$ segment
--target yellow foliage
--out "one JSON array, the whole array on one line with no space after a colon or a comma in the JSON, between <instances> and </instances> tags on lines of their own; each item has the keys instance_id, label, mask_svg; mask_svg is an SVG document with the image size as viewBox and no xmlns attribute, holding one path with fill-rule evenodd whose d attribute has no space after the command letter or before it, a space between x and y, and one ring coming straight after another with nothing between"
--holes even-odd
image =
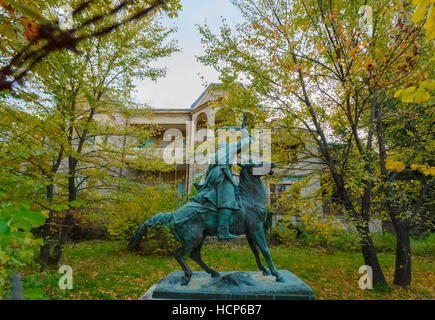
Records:
<instances>
[{"instance_id":1,"label":"yellow foliage","mask_svg":"<svg viewBox=\"0 0 435 320\"><path fill-rule=\"evenodd\" d=\"M425 80L427 81L423 81L420 86L422 88L424 88L428 90L435 90L435 80Z\"/></svg>"},{"instance_id":2,"label":"yellow foliage","mask_svg":"<svg viewBox=\"0 0 435 320\"><path fill-rule=\"evenodd\" d=\"M157 213L165 211L172 211L176 209L177 204L181 199L177 197L175 190L169 186L163 190L159 190L155 187L151 186L130 186L131 189L119 195L119 203L114 204L113 207L108 208L109 212L108 221L106 225L108 233L115 238L122 239L129 239L140 223Z\"/></svg>"},{"instance_id":3,"label":"yellow foliage","mask_svg":"<svg viewBox=\"0 0 435 320\"><path fill-rule=\"evenodd\" d=\"M385 161L386 165L386 169L390 171L393 171L400 172L404 170L406 166L403 162L391 160L390 159L386 159Z\"/></svg>"},{"instance_id":4,"label":"yellow foliage","mask_svg":"<svg viewBox=\"0 0 435 320\"><path fill-rule=\"evenodd\" d=\"M435 81L432 80L428 81L428 80L422 82L418 88L414 86L409 87L405 89L401 89L396 91L393 96L395 98L400 98L402 102L409 103L413 102L418 103L422 103L427 100L431 97L429 91L435 89Z\"/></svg>"},{"instance_id":5,"label":"yellow foliage","mask_svg":"<svg viewBox=\"0 0 435 320\"><path fill-rule=\"evenodd\" d=\"M414 171L419 171L423 173L424 175L429 176L427 175L435 176L435 167L430 167L426 165L412 164L411 163L410 168Z\"/></svg>"},{"instance_id":6,"label":"yellow foliage","mask_svg":"<svg viewBox=\"0 0 435 320\"><path fill-rule=\"evenodd\" d=\"M435 0L414 0L413 3L414 6L418 6L412 17L412 21L415 23L420 23L425 16L428 9L429 12L428 17L424 25L426 32L426 37L430 40L435 39L435 13L434 6Z\"/></svg>"},{"instance_id":7,"label":"yellow foliage","mask_svg":"<svg viewBox=\"0 0 435 320\"><path fill-rule=\"evenodd\" d=\"M434 7L432 4L430 11L429 16L425 24L426 34L426 35L430 40L435 38L435 12Z\"/></svg>"},{"instance_id":8,"label":"yellow foliage","mask_svg":"<svg viewBox=\"0 0 435 320\"><path fill-rule=\"evenodd\" d=\"M410 88L404 89L401 95L401 100L406 103L414 102L413 101L415 95L415 91L416 87L415 86L411 86Z\"/></svg>"},{"instance_id":9,"label":"yellow foliage","mask_svg":"<svg viewBox=\"0 0 435 320\"><path fill-rule=\"evenodd\" d=\"M278 226L274 228L274 232L276 233L279 240L283 245L287 247L294 243L296 239L297 234L297 230L295 229L291 229L284 226L284 232L281 228L281 226Z\"/></svg>"},{"instance_id":10,"label":"yellow foliage","mask_svg":"<svg viewBox=\"0 0 435 320\"><path fill-rule=\"evenodd\" d=\"M410 166L411 170L415 170L414 171L418 169L419 167L419 165L415 164L411 164Z\"/></svg>"},{"instance_id":11,"label":"yellow foliage","mask_svg":"<svg viewBox=\"0 0 435 320\"><path fill-rule=\"evenodd\" d=\"M414 101L416 103L421 103L429 99L431 96L427 91L420 87L417 91L415 96Z\"/></svg>"},{"instance_id":12,"label":"yellow foliage","mask_svg":"<svg viewBox=\"0 0 435 320\"><path fill-rule=\"evenodd\" d=\"M427 176L428 175L430 175L435 176L435 167L428 167L430 168L426 168L423 170L423 174Z\"/></svg>"},{"instance_id":13,"label":"yellow foliage","mask_svg":"<svg viewBox=\"0 0 435 320\"><path fill-rule=\"evenodd\" d=\"M426 4L420 4L417 8L417 9L414 13L412 17L412 21L415 23L417 23L421 21L424 17L426 12Z\"/></svg>"},{"instance_id":14,"label":"yellow foliage","mask_svg":"<svg viewBox=\"0 0 435 320\"><path fill-rule=\"evenodd\" d=\"M412 4L415 6L419 5L426 0L412 0Z\"/></svg>"},{"instance_id":15,"label":"yellow foliage","mask_svg":"<svg viewBox=\"0 0 435 320\"><path fill-rule=\"evenodd\" d=\"M312 245L321 244L330 247L334 245L343 231L343 223L337 220L331 218L327 219L328 218L321 217L313 213L306 213L301 216L301 222L305 226L306 230L314 236Z\"/></svg>"},{"instance_id":16,"label":"yellow foliage","mask_svg":"<svg viewBox=\"0 0 435 320\"><path fill-rule=\"evenodd\" d=\"M393 97L396 98L397 98L402 94L403 90L404 89L399 89L401 90L398 90L395 92Z\"/></svg>"}]
</instances>

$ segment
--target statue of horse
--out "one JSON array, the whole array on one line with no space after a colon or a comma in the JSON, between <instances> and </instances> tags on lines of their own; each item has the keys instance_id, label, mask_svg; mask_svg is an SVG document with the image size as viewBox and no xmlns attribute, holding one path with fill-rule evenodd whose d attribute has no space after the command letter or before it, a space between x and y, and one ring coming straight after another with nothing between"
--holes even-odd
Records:
<instances>
[{"instance_id":1,"label":"statue of horse","mask_svg":"<svg viewBox=\"0 0 435 320\"><path fill-rule=\"evenodd\" d=\"M219 272L211 268L204 263L200 254L204 239L208 236L217 236L218 213L211 203L207 205L201 204L194 201L190 201L176 211L159 213L150 218L140 225L127 246L129 250L137 249L143 236L147 234L147 228L169 224L170 229L176 238L183 245L174 251L175 258L181 266L184 272L182 284L188 284L192 275L191 270L184 259L184 255L189 254L191 258L213 277L220 277ZM274 275L279 282L284 282L284 279L274 265L267 244L264 231L266 221L270 213L265 209L266 195L260 175L253 175L253 168L262 165L252 163L243 165L239 175L238 198L240 202L240 209L233 212L230 222L230 233L237 235L245 234L256 261L257 265L264 275ZM270 268L264 266L259 255L260 250Z\"/></svg>"}]
</instances>

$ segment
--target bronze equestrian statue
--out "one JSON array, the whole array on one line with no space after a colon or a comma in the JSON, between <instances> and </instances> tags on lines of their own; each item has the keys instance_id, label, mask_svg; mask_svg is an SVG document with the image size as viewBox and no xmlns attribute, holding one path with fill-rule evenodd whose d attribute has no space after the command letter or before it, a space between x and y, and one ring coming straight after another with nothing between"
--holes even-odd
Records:
<instances>
[{"instance_id":1,"label":"bronze equestrian statue","mask_svg":"<svg viewBox=\"0 0 435 320\"><path fill-rule=\"evenodd\" d=\"M208 236L217 236L221 239L229 239L237 235L245 234L256 260L259 269L266 275L274 275L279 282L285 281L274 265L267 244L264 232L266 222L271 220L270 213L266 208L266 194L260 175L253 175L253 169L267 164L263 162L256 162L251 161L247 164L238 164L242 167L239 177L239 184L236 185L231 175L229 158L235 155L228 151L228 146L223 145L226 148L222 162L222 154L216 156L217 163L209 166L205 182L199 189L199 193L183 206L175 211L158 213L141 224L133 236L128 245L129 250L137 249L143 236L147 234L147 228L153 228L160 225L169 225L172 232L176 238L183 245L174 251L174 256L184 270L183 284L188 284L193 273L183 258L187 254L213 277L219 277L219 272L206 265L201 258L200 252L204 239ZM246 143L250 143L250 135L237 144L236 148L232 148L237 154ZM270 269L262 264L259 254L260 250ZM271 169L276 165L268 163Z\"/></svg>"},{"instance_id":2,"label":"bronze equestrian statue","mask_svg":"<svg viewBox=\"0 0 435 320\"><path fill-rule=\"evenodd\" d=\"M199 192L191 200L207 205L210 201L218 211L218 222L217 235L219 240L226 240L238 238L229 232L229 223L232 212L240 208L236 196L237 188L237 184L234 180L231 170L232 165L232 161L235 155L240 152L243 147L249 146L251 137L248 134L247 137L240 142L230 145L224 141L220 142L218 146L218 151L215 153L214 162L210 164L206 174L206 178L204 184L200 186L195 185Z\"/></svg>"}]
</instances>

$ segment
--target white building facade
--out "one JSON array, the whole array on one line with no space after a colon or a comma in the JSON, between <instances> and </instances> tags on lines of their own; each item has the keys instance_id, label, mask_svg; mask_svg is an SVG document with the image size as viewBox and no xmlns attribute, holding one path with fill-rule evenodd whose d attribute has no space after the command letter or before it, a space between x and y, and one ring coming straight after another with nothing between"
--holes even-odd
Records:
<instances>
[{"instance_id":1,"label":"white building facade","mask_svg":"<svg viewBox=\"0 0 435 320\"><path fill-rule=\"evenodd\" d=\"M200 129L219 127L219 123L223 121L220 112L222 110L212 103L225 93L220 91L217 84L210 84L193 104L188 108L180 108L166 109L158 108L152 109L151 114L146 114L140 110L133 113L128 120L129 125L140 126L158 126L161 133L148 140L149 145L152 146L152 151L162 156L165 149L171 141L165 138L164 132L175 129L182 134L184 158L183 163L178 163L173 171L169 172L161 173L159 180L164 183L172 184L177 188L179 195L188 194L192 193L193 182L201 183L205 177L208 164L199 164L195 161L188 160L189 146L193 146L206 140L206 130ZM301 164L300 168L284 169L286 173L279 181L266 179L264 180L269 204L279 198L282 193L289 189L294 182L303 179L308 170L301 168L305 165ZM320 186L320 180L315 178L307 186L301 189L301 195L307 195L317 190ZM112 120L121 125L126 121L118 114ZM128 176L134 177L137 173L127 168L124 174ZM137 155L145 151L150 152L149 148L139 148L137 148ZM239 126L243 119L237 119ZM321 213L321 204L319 207Z\"/></svg>"}]
</instances>

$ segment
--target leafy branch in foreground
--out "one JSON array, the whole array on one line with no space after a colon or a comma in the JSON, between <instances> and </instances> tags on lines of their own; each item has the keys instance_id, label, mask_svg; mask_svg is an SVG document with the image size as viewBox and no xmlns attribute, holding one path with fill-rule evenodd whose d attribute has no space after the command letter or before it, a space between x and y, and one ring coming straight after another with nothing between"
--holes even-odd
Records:
<instances>
[{"instance_id":1,"label":"leafy branch in foreground","mask_svg":"<svg viewBox=\"0 0 435 320\"><path fill-rule=\"evenodd\" d=\"M136 1L129 0L125 0L113 8L108 8L103 12L94 15L83 21L79 26L64 30L60 29L58 20L48 20L35 8L13 0L1 0L0 5L8 14L10 18L16 18L18 12L20 16L25 16L27 20L24 29L25 36L28 40L28 43L10 59L9 63L0 69L0 91L11 89L14 84L23 82L26 75L51 52L66 49L78 53L77 44L83 40L95 38L108 34L122 26L150 15L154 12L161 9L168 12L169 16L174 15L179 6L178 0L158 0L147 2L146 6L142 2L138 5L133 4ZM87 9L99 1L89 0L84 2L73 10L72 14L75 18ZM110 16L121 15L127 11L129 6L135 7L132 13L115 22L104 25L105 18Z\"/></svg>"}]
</instances>

